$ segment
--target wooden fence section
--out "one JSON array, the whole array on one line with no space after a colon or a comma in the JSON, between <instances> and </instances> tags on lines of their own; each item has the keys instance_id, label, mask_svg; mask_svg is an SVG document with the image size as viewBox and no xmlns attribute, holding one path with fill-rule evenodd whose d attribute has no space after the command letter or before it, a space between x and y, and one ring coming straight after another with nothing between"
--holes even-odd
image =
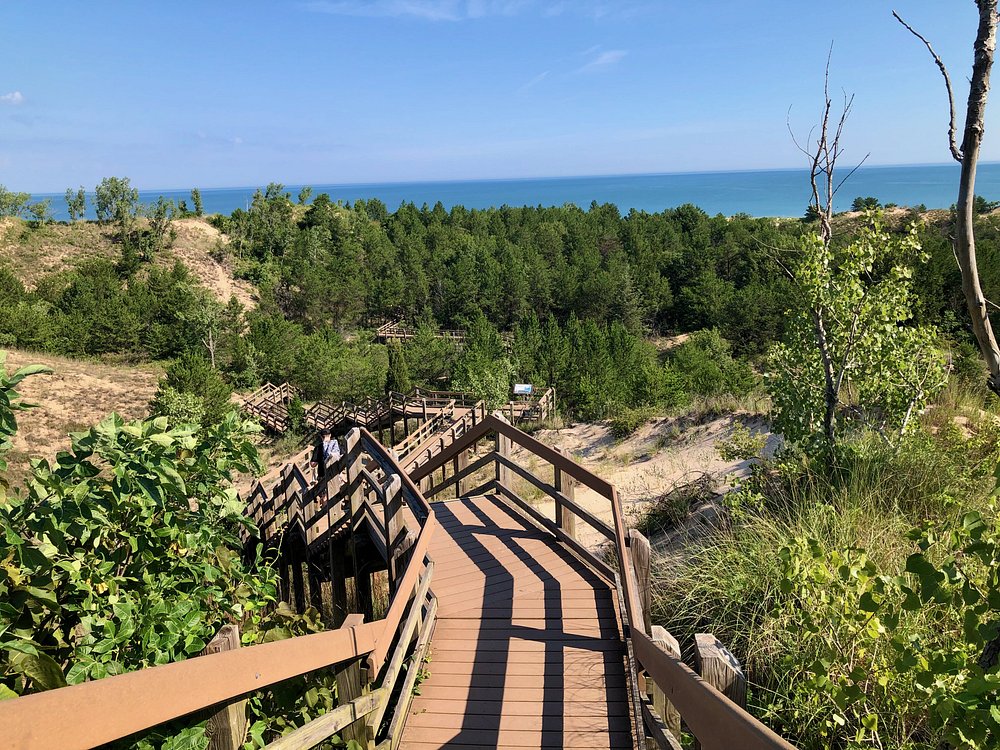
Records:
<instances>
[{"instance_id":1,"label":"wooden fence section","mask_svg":"<svg viewBox=\"0 0 1000 750\"><path fill-rule=\"evenodd\" d=\"M368 397L358 403L344 401L336 405L321 401L313 405L305 414L304 423L315 429L338 430L346 426L357 426L373 431L381 429L385 426L391 415L390 408L386 402Z\"/></svg>"},{"instance_id":2,"label":"wooden fence section","mask_svg":"<svg viewBox=\"0 0 1000 750\"><path fill-rule=\"evenodd\" d=\"M255 692L314 670L334 668L341 705L268 746L274 748L307 748L338 734L367 748L397 748L418 670L404 665L420 663L433 626L436 602L430 588L434 567L426 553L437 524L429 505L392 456L367 431L355 430L349 437L351 450L345 467L349 480L344 493L323 500L324 510L350 517L352 540L376 536L387 540L382 568L390 575L390 596L385 617L364 623L358 614L347 616L339 629L249 647L224 650L188 660L0 702L3 746L23 750L90 748L130 736L164 723L210 709L214 712ZM386 481L374 480L371 467L378 467ZM220 745L228 750L242 745L238 744ZM361 580L356 558L355 579Z\"/></svg>"},{"instance_id":3,"label":"wooden fence section","mask_svg":"<svg viewBox=\"0 0 1000 750\"><path fill-rule=\"evenodd\" d=\"M244 411L258 420L264 426L274 432L283 433L288 429L289 420L288 407L292 400L298 396L297 391L287 383L276 385L267 383L245 399L242 405Z\"/></svg>"},{"instance_id":4,"label":"wooden fence section","mask_svg":"<svg viewBox=\"0 0 1000 750\"><path fill-rule=\"evenodd\" d=\"M517 424L523 422L541 422L553 415L555 411L555 388L549 387L538 396L521 400L514 398L499 410L511 424Z\"/></svg>"},{"instance_id":5,"label":"wooden fence section","mask_svg":"<svg viewBox=\"0 0 1000 750\"><path fill-rule=\"evenodd\" d=\"M492 489L507 500L511 508L550 533L615 586L626 640L629 672L628 693L635 728L657 747L680 749L680 721L674 718L676 712L703 749L746 748L750 750L793 750L793 746L758 721L718 688L728 686L706 670L701 677L681 660L674 640L660 628L649 626L649 545L639 533L627 530L616 488L554 449L521 432L493 414L486 417L434 457L409 468L411 478L418 483L476 448L481 441L493 439L493 449L473 462L463 461L465 467L424 491L428 499L492 465L495 471ZM607 540L613 558L609 562L577 542L577 523L585 523ZM516 475L554 501L554 516L549 517L519 495L512 481ZM608 503L612 522L608 523L576 502L574 487L583 484ZM511 458L514 445L523 454L552 467L551 482ZM698 642L705 650L705 663L725 650Z\"/></svg>"},{"instance_id":6,"label":"wooden fence section","mask_svg":"<svg viewBox=\"0 0 1000 750\"><path fill-rule=\"evenodd\" d=\"M376 331L376 340L380 343L387 343L391 341L398 341L403 342L412 339L416 332L399 321L390 321L379 327ZM466 336L465 330L440 330L435 333L436 338L441 338L460 343L464 343Z\"/></svg>"}]
</instances>

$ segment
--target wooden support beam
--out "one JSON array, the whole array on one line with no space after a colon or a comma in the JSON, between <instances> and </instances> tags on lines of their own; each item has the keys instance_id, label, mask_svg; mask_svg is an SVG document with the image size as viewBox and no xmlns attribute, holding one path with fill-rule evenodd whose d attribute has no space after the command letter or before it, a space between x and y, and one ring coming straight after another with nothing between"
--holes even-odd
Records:
<instances>
[{"instance_id":1,"label":"wooden support beam","mask_svg":"<svg viewBox=\"0 0 1000 750\"><path fill-rule=\"evenodd\" d=\"M496 451L499 457L510 460L511 442L510 438L502 433L497 432L496 437L497 442ZM497 462L496 480L499 485L507 489L512 489L510 477L510 469L501 462Z\"/></svg>"},{"instance_id":2,"label":"wooden support beam","mask_svg":"<svg viewBox=\"0 0 1000 750\"><path fill-rule=\"evenodd\" d=\"M338 702L342 704L350 703L370 692L370 685L367 668L363 668L364 658L357 658L346 662L338 666L335 671ZM341 733L341 738L345 743L353 740L358 743L364 748L374 748L374 738L371 734L367 721L362 717L344 727ZM345 622L345 626L352 626L360 623L361 615L350 615Z\"/></svg>"},{"instance_id":3,"label":"wooden support beam","mask_svg":"<svg viewBox=\"0 0 1000 750\"><path fill-rule=\"evenodd\" d=\"M662 720L670 734L679 742L681 738L681 717L679 712L667 698L666 694L651 678L647 677L646 682L646 687L656 713ZM680 659L680 650L678 641L663 626L652 626L651 631L651 640L660 650L676 659Z\"/></svg>"},{"instance_id":4,"label":"wooden support beam","mask_svg":"<svg viewBox=\"0 0 1000 750\"><path fill-rule=\"evenodd\" d=\"M555 524L570 537L576 538L576 517L556 496L555 501ZM553 466L554 474L554 486L556 490L570 500L575 501L576 480L562 471L558 466ZM555 448L560 454L569 458L568 452L562 448Z\"/></svg>"},{"instance_id":5,"label":"wooden support beam","mask_svg":"<svg viewBox=\"0 0 1000 750\"><path fill-rule=\"evenodd\" d=\"M208 750L238 750L243 747L247 727L246 706L247 700L243 699L224 705L208 718L205 731L209 741ZM238 625L233 624L223 625L218 633L202 651L202 655L215 654L236 649L241 645Z\"/></svg>"},{"instance_id":6,"label":"wooden support beam","mask_svg":"<svg viewBox=\"0 0 1000 750\"><path fill-rule=\"evenodd\" d=\"M360 571L355 574L355 588L361 609L364 615L365 621L370 622L374 620L374 605L372 591L371 572ZM359 561L355 559L355 566L359 567Z\"/></svg>"},{"instance_id":7,"label":"wooden support beam","mask_svg":"<svg viewBox=\"0 0 1000 750\"><path fill-rule=\"evenodd\" d=\"M460 476L460 472L467 468L469 461L469 449L462 451L456 455L453 465L453 476ZM467 482L460 478L455 483L455 498L461 498Z\"/></svg>"},{"instance_id":8,"label":"wooden support beam","mask_svg":"<svg viewBox=\"0 0 1000 750\"><path fill-rule=\"evenodd\" d=\"M344 544L335 542L331 538L329 550L331 585L331 594L333 613L333 619L335 626L339 627L342 619L348 616L348 607L346 583L347 576L346 553L346 548Z\"/></svg>"},{"instance_id":9,"label":"wooden support beam","mask_svg":"<svg viewBox=\"0 0 1000 750\"><path fill-rule=\"evenodd\" d=\"M651 605L652 601L650 576L651 570L651 549L649 541L637 529L630 529L628 541L636 580L638 584L638 595L642 608L644 629L646 633L651 633Z\"/></svg>"}]
</instances>

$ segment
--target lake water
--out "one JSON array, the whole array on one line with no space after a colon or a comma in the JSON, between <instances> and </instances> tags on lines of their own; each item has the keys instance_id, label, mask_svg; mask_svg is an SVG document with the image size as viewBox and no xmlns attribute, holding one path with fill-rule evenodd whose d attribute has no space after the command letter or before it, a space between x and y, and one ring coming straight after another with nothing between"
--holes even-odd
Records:
<instances>
[{"instance_id":1,"label":"lake water","mask_svg":"<svg viewBox=\"0 0 1000 750\"><path fill-rule=\"evenodd\" d=\"M447 208L457 204L476 209L498 206L557 206L570 203L586 208L593 202L616 204L624 214L633 209L656 212L688 203L696 204L710 214L797 217L803 215L810 198L808 172L801 170L769 170L759 171L661 174L534 179L368 184L313 185L313 195L326 192L335 200L352 202L360 198L382 200L392 212L403 202L432 205L439 201ZM882 201L907 206L923 204L930 208L947 208L956 202L959 173L958 164L925 166L868 167L857 170L836 196L835 211L846 210L856 196L873 196ZM201 189L204 207L207 213L227 213L248 205L257 186L247 187ZM976 192L992 200L1000 199L1000 163L980 164ZM159 195L191 204L189 189L140 191L142 202L154 202ZM68 218L62 194L53 196L52 207L58 219ZM301 186L289 186L285 188L295 199Z\"/></svg>"}]
</instances>

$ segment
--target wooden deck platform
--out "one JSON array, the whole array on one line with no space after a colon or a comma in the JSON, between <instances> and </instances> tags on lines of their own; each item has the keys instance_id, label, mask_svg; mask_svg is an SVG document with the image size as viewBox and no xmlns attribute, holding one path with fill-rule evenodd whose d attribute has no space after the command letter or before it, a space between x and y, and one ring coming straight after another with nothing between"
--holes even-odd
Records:
<instances>
[{"instance_id":1,"label":"wooden deck platform","mask_svg":"<svg viewBox=\"0 0 1000 750\"><path fill-rule=\"evenodd\" d=\"M439 605L427 678L414 701L403 732L401 747L416 750L435 748L633 748L624 652L615 595L608 583L565 549L551 534L536 529L492 495L432 504L440 527L429 549L437 568L432 584Z\"/></svg>"}]
</instances>

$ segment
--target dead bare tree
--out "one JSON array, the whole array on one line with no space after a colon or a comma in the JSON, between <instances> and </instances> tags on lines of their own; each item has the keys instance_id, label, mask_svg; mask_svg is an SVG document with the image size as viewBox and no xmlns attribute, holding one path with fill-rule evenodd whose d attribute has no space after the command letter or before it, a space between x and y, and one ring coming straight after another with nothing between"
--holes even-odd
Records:
<instances>
[{"instance_id":1,"label":"dead bare tree","mask_svg":"<svg viewBox=\"0 0 1000 750\"><path fill-rule=\"evenodd\" d=\"M961 165L956 225L953 243L956 257L962 273L963 290L977 342L989 369L988 387L1000 396L1000 352L988 314L988 302L984 296L978 272L974 231L976 173L984 131L984 119L996 46L998 0L975 0L980 14L974 49L974 59L963 139L960 149L956 141L956 112L951 80L946 67L927 39L906 23L898 13L893 10L893 16L910 32L926 46L944 79L950 107L949 146L952 155Z\"/></svg>"}]
</instances>

